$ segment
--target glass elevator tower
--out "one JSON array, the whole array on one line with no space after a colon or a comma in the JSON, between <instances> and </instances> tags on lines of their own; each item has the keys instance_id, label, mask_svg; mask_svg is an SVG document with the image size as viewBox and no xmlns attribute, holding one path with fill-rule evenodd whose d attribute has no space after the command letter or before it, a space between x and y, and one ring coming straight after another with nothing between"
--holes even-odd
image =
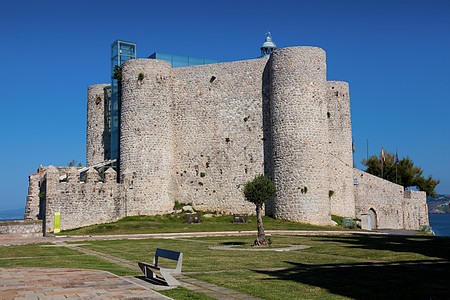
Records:
<instances>
[{"instance_id":1,"label":"glass elevator tower","mask_svg":"<svg viewBox=\"0 0 450 300\"><path fill-rule=\"evenodd\" d=\"M111 132L111 155L110 159L119 159L119 147L120 125L120 87L121 73L119 68L125 61L136 58L136 43L126 42L127 41L116 40L111 46L111 117L111 122L110 126Z\"/></svg>"}]
</instances>

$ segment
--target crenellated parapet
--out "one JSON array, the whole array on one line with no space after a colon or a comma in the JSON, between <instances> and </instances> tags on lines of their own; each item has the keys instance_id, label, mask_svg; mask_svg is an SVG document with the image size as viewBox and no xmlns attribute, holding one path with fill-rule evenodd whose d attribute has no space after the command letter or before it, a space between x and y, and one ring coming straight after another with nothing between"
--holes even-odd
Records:
<instances>
[{"instance_id":1,"label":"crenellated parapet","mask_svg":"<svg viewBox=\"0 0 450 300\"><path fill-rule=\"evenodd\" d=\"M117 174L111 167L104 172L104 177L100 179L99 174L95 168L90 168L81 174L80 173L81 168L71 167L59 167L49 166L41 173L30 175L30 186L28 198L27 205L30 207L28 215L30 215L29 219L37 213L31 211L35 204L35 198L38 197L40 202L39 206L41 211L46 213L34 219L44 219L45 232L53 231L54 214L59 212L61 216L61 229L67 229L94 224L114 221L124 216L118 201L120 202L120 195L123 188L121 184L117 183ZM39 189L35 188L39 185Z\"/></svg>"}]
</instances>

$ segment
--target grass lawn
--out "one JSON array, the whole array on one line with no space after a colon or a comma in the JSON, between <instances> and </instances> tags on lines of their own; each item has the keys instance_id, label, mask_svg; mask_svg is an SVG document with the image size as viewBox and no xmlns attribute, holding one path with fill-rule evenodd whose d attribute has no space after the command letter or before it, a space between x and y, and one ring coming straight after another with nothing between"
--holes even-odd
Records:
<instances>
[{"instance_id":1,"label":"grass lawn","mask_svg":"<svg viewBox=\"0 0 450 300\"><path fill-rule=\"evenodd\" d=\"M184 252L183 273L188 276L257 297L269 299L450 299L450 239L431 236L410 236L406 237L388 236L349 235L333 236L301 236L271 235L275 250L283 245L307 245L311 248L287 252L271 251L253 251L209 250L210 246L233 245L241 249L245 248L253 242L255 236L238 236L94 241L84 241L81 247L118 257L134 262L142 261L151 262L156 248L161 248ZM59 267L97 269L104 270L120 275L138 275L134 271L77 251L63 247L42 247L42 245L22 245L16 246L0 247L0 267ZM204 295L180 287L161 292L175 299L211 299ZM160 231L172 228L201 228L197 231L211 231L209 227L199 227L209 223L188 225L168 220L168 224L159 226ZM268 221L274 229L299 229L303 224L287 222L283 225L277 221ZM236 227L249 224L231 224L222 225L226 217L212 218L210 225L214 228L220 228L217 219L223 218L220 225L235 231ZM120 229L120 222L115 222L107 232L116 234L118 229L121 233L130 229ZM128 224L150 223L151 216L131 220ZM253 220L249 228L238 230L253 230L257 223ZM86 234L87 228L78 230L79 234ZM103 230L99 224L95 230Z\"/></svg>"},{"instance_id":2,"label":"grass lawn","mask_svg":"<svg viewBox=\"0 0 450 300\"><path fill-rule=\"evenodd\" d=\"M159 291L158 292L174 299L183 299L202 300L211 300L216 299L201 293L193 291L192 291L182 287L177 287L177 288Z\"/></svg>"},{"instance_id":3,"label":"grass lawn","mask_svg":"<svg viewBox=\"0 0 450 300\"><path fill-rule=\"evenodd\" d=\"M0 247L0 267L42 267L65 268L94 269L107 271L119 275L125 275L138 274L135 271L115 264L93 256L87 255L65 247L42 247L47 244L34 244L14 246L8 246Z\"/></svg>"},{"instance_id":4,"label":"grass lawn","mask_svg":"<svg viewBox=\"0 0 450 300\"><path fill-rule=\"evenodd\" d=\"M234 231L249 231L257 229L255 216L249 216L249 223L232 223L233 219L233 215L223 216L217 216L208 218L201 217L201 224L188 224L184 223L184 213L172 214L153 216L138 216L126 217L118 221L110 223L94 225L76 229L66 230L56 235L102 235L159 233L181 232ZM308 224L275 219L264 215L263 222L265 230L359 230L357 229L347 229L341 226L319 226ZM199 214L204 215L204 213L199 212Z\"/></svg>"}]
</instances>

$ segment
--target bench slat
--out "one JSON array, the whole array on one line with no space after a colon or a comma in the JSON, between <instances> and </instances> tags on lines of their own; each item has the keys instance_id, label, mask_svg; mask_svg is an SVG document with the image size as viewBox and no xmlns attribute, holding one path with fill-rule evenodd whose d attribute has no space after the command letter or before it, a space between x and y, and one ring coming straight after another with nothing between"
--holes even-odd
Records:
<instances>
[{"instance_id":1,"label":"bench slat","mask_svg":"<svg viewBox=\"0 0 450 300\"><path fill-rule=\"evenodd\" d=\"M179 252L163 249L157 248L156 251L155 256L161 257L173 260L178 260L180 256L181 252Z\"/></svg>"}]
</instances>

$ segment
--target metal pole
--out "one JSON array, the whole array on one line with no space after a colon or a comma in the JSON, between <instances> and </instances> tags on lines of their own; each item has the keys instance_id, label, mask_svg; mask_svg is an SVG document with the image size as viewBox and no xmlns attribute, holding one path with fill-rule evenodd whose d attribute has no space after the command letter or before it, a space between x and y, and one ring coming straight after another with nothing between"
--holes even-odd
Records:
<instances>
[{"instance_id":1,"label":"metal pole","mask_svg":"<svg viewBox=\"0 0 450 300\"><path fill-rule=\"evenodd\" d=\"M366 161L368 161L368 138L367 141L367 154Z\"/></svg>"},{"instance_id":2,"label":"metal pole","mask_svg":"<svg viewBox=\"0 0 450 300\"><path fill-rule=\"evenodd\" d=\"M396 169L396 185L397 183L397 173L398 161L397 163L398 155L398 148L396 148L396 155L394 161L395 161Z\"/></svg>"}]
</instances>

